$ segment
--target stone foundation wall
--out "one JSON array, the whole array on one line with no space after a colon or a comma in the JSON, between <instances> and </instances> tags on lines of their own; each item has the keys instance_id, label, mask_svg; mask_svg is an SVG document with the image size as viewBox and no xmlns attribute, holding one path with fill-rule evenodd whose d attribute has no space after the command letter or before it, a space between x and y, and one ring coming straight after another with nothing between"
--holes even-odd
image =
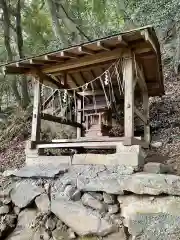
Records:
<instances>
[{"instance_id":1,"label":"stone foundation wall","mask_svg":"<svg viewBox=\"0 0 180 240\"><path fill-rule=\"evenodd\" d=\"M163 174L160 172L167 172L168 168L160 164L152 163L144 167L144 172L136 173L132 167L122 166L84 165L74 166L60 165L58 168L51 165L41 166L27 166L18 171L5 172L0 193L0 239L13 240L34 240L87 239L142 240L180 240L180 177L170 174Z\"/></svg>"}]
</instances>

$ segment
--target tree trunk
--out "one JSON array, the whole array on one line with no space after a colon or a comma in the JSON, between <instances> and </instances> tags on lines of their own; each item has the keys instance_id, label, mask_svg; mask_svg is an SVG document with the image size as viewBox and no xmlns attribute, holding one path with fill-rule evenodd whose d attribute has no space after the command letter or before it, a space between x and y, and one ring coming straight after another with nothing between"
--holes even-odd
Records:
<instances>
[{"instance_id":1,"label":"tree trunk","mask_svg":"<svg viewBox=\"0 0 180 240\"><path fill-rule=\"evenodd\" d=\"M17 44L18 52L20 59L24 58L23 47L23 38L21 24L21 0L19 0L17 1L16 16L16 26ZM30 101L29 95L28 91L27 80L25 76L23 76L21 77L21 81L22 99L22 107L25 108L27 107Z\"/></svg>"},{"instance_id":2,"label":"tree trunk","mask_svg":"<svg viewBox=\"0 0 180 240\"><path fill-rule=\"evenodd\" d=\"M0 5L3 11L3 20L4 38L4 42L7 53L8 61L13 61L13 56L10 41L10 20L8 8L6 0L0 0ZM20 106L21 100L21 98L17 88L17 80L15 76L13 80L12 78L12 82L11 86L13 91L13 93L15 96L16 100Z\"/></svg>"},{"instance_id":3,"label":"tree trunk","mask_svg":"<svg viewBox=\"0 0 180 240\"><path fill-rule=\"evenodd\" d=\"M60 39L63 45L63 47L67 47L68 45L68 40L65 36L62 30L58 17L57 9L55 4L53 0L46 0L47 6L48 6L52 21L54 34L55 34L55 37Z\"/></svg>"}]
</instances>

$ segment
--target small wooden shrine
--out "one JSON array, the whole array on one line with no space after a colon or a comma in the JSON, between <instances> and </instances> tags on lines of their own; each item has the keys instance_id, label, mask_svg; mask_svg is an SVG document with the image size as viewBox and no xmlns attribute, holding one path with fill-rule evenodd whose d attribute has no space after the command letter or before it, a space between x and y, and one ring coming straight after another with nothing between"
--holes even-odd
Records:
<instances>
[{"instance_id":1,"label":"small wooden shrine","mask_svg":"<svg viewBox=\"0 0 180 240\"><path fill-rule=\"evenodd\" d=\"M56 148L105 148L116 147L117 143L122 141L125 146L136 145L140 145L145 148L149 146L150 139L149 106L149 96L160 96L164 94L163 78L161 61L160 46L153 27L143 27L101 39L38 56L21 60L4 65L3 70L5 74L20 74L31 75L33 79L34 89L34 104L32 120L31 145L30 147L35 149ZM77 139L54 139L50 142L42 142L40 138L41 119L70 125L77 128ZM144 137L141 139L134 137L134 120L135 116L141 120L144 126ZM122 137L110 137L109 132L114 122L122 126ZM136 106L137 101L140 105Z\"/></svg>"}]
</instances>

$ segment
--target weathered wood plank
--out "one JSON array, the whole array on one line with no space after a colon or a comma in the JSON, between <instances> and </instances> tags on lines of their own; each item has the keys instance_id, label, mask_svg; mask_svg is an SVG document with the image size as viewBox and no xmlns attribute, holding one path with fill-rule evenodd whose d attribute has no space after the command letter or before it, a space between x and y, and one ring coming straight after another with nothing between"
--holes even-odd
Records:
<instances>
[{"instance_id":1,"label":"weathered wood plank","mask_svg":"<svg viewBox=\"0 0 180 240\"><path fill-rule=\"evenodd\" d=\"M41 125L40 127L41 121L40 122L41 106L41 85L40 81L35 81L34 88L34 96L33 109L32 124L31 137L31 141L39 141L40 139L40 131Z\"/></svg>"},{"instance_id":2,"label":"weathered wood plank","mask_svg":"<svg viewBox=\"0 0 180 240\"><path fill-rule=\"evenodd\" d=\"M100 137L93 138L87 137L81 137L78 139L53 139L52 142L60 143L64 143L68 142L66 143L83 142L122 142L124 139L124 137L111 137L104 136Z\"/></svg>"},{"instance_id":3,"label":"weathered wood plank","mask_svg":"<svg viewBox=\"0 0 180 240\"><path fill-rule=\"evenodd\" d=\"M149 99L148 94L149 93L145 92L143 94L143 105L144 111L147 121L148 122L144 123L144 139L149 145L150 141L150 132L149 117Z\"/></svg>"},{"instance_id":4,"label":"weathered wood plank","mask_svg":"<svg viewBox=\"0 0 180 240\"><path fill-rule=\"evenodd\" d=\"M129 138L125 138L123 142L124 147L125 146L138 145L139 145L143 147L144 148L149 148L149 145L146 141L133 137Z\"/></svg>"},{"instance_id":5,"label":"weathered wood plank","mask_svg":"<svg viewBox=\"0 0 180 240\"><path fill-rule=\"evenodd\" d=\"M82 124L81 124L77 122L73 122L69 120L64 119L59 117L48 114L41 114L41 119L45 120L59 123L72 126L74 127L83 128Z\"/></svg>"},{"instance_id":6,"label":"weathered wood plank","mask_svg":"<svg viewBox=\"0 0 180 240\"><path fill-rule=\"evenodd\" d=\"M134 112L143 122L143 123L147 124L148 120L146 116L141 113L135 106L134 108Z\"/></svg>"},{"instance_id":7,"label":"weathered wood plank","mask_svg":"<svg viewBox=\"0 0 180 240\"><path fill-rule=\"evenodd\" d=\"M82 116L81 112L77 111L77 122L80 124L82 124ZM81 109L82 102L81 99L78 99L77 102L77 110ZM81 132L82 134L81 129L81 128L77 128L77 139L81 137Z\"/></svg>"},{"instance_id":8,"label":"weathered wood plank","mask_svg":"<svg viewBox=\"0 0 180 240\"><path fill-rule=\"evenodd\" d=\"M124 103L124 114L125 116L124 121L125 137L130 138L132 138L134 135L134 97L133 78L133 61L131 57L131 55L129 55L129 58L125 60L124 65L124 69L123 76L125 84Z\"/></svg>"}]
</instances>

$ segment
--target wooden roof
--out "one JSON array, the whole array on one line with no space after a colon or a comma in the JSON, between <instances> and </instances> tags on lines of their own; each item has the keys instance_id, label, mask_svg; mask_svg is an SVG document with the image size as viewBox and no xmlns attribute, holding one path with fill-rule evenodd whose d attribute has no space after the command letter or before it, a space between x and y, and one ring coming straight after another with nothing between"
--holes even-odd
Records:
<instances>
[{"instance_id":1,"label":"wooden roof","mask_svg":"<svg viewBox=\"0 0 180 240\"><path fill-rule=\"evenodd\" d=\"M135 29L108 37L89 42L83 44L60 50L29 58L19 60L19 61L8 63L1 66L4 70L5 74L19 74L34 75L40 72L44 75L49 76L48 81L52 80L51 76L55 79L56 83L61 82L63 77L66 76L66 84L69 88L80 86L90 81L99 75L117 59L121 57L126 57L130 49L135 53L137 61L140 63L144 71L145 78L148 88L149 96L158 96L164 94L163 76L162 71L160 47L154 28L150 26Z\"/></svg>"}]
</instances>

